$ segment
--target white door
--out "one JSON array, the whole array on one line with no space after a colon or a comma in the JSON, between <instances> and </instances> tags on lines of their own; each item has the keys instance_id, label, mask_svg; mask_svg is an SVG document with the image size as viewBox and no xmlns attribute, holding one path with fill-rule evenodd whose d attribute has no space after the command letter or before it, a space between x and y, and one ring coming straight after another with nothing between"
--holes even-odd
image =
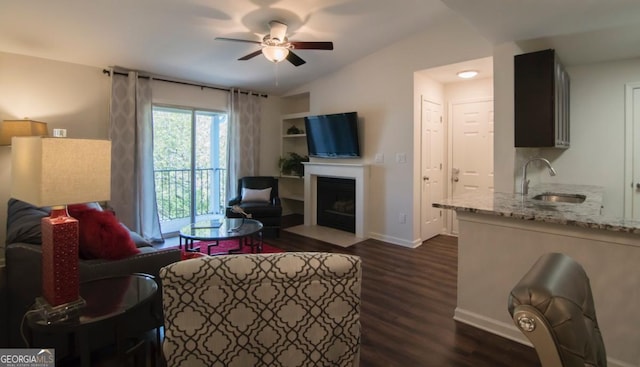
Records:
<instances>
[{"instance_id":1,"label":"white door","mask_svg":"<svg viewBox=\"0 0 640 367\"><path fill-rule=\"evenodd\" d=\"M634 83L627 98L631 98L631 102L628 107L631 111L627 111L631 119L633 128L632 137L632 149L633 153L631 158L632 164L632 178L630 186L632 192L631 197L632 215L631 219L640 220L640 85Z\"/></svg>"},{"instance_id":2,"label":"white door","mask_svg":"<svg viewBox=\"0 0 640 367\"><path fill-rule=\"evenodd\" d=\"M444 139L442 117L442 105L423 99L421 111L421 161L422 183L421 187L422 191L421 206L421 237L423 241L433 237L441 233L443 228L442 221L442 209L432 207L433 202L441 200L443 196L443 176L442 172Z\"/></svg>"},{"instance_id":3,"label":"white door","mask_svg":"<svg viewBox=\"0 0 640 367\"><path fill-rule=\"evenodd\" d=\"M477 100L456 102L452 103L451 110L452 139L451 186L451 196L454 197L469 192L488 193L493 192L494 184L493 153L494 118L492 98ZM452 233L456 234L458 230L458 223L453 212L452 223Z\"/></svg>"}]
</instances>

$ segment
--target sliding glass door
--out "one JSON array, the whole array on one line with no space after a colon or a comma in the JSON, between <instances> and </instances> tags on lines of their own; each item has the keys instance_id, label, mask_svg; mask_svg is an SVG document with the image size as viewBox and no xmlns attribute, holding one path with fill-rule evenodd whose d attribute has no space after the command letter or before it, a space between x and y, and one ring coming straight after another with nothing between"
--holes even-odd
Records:
<instances>
[{"instance_id":1,"label":"sliding glass door","mask_svg":"<svg viewBox=\"0 0 640 367\"><path fill-rule=\"evenodd\" d=\"M178 107L154 105L153 110L154 144L154 164L156 191L161 228L164 235L169 236L176 234L180 228L190 223L224 214L226 191L227 138L228 127L226 112L209 111Z\"/></svg>"}]
</instances>

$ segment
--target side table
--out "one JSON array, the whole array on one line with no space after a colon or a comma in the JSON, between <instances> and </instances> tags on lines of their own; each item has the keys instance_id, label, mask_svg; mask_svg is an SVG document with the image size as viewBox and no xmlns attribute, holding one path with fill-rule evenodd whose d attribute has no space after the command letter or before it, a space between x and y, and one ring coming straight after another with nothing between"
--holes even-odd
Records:
<instances>
[{"instance_id":1,"label":"side table","mask_svg":"<svg viewBox=\"0 0 640 367\"><path fill-rule=\"evenodd\" d=\"M143 274L104 278L85 282L80 284L80 295L86 302L86 306L80 309L76 316L59 322L47 322L39 312L29 312L26 317L30 345L33 340L34 334L39 332L64 335L73 335L73 342L72 349L75 354L79 354L81 366L91 367L90 354L89 335L93 327L106 323L112 327L116 335L117 351L119 359L124 357L126 338L123 332L124 326L123 319L129 312L150 302L158 291L158 287L153 277Z\"/></svg>"}]
</instances>

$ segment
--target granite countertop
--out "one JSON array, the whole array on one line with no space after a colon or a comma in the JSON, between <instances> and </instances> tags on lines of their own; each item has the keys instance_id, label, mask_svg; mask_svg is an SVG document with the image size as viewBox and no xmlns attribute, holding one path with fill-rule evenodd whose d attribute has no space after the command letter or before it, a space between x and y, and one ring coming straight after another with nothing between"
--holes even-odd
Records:
<instances>
[{"instance_id":1,"label":"granite countertop","mask_svg":"<svg viewBox=\"0 0 640 367\"><path fill-rule=\"evenodd\" d=\"M446 199L433 204L434 207L472 213L483 214L575 226L585 228L601 229L617 232L640 234L640 221L628 220L602 216L601 214L603 191L602 187L585 185L547 184L540 184L529 188L529 194L525 197L519 194L494 192L486 194L470 193L451 199ZM586 200L580 204L570 203L550 202L531 199L535 195L547 192L586 195Z\"/></svg>"}]
</instances>

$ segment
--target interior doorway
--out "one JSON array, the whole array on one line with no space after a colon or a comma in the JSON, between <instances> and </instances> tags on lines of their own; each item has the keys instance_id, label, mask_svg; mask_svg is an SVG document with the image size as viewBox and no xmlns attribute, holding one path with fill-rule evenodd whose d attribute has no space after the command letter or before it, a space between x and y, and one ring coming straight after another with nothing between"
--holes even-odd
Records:
<instances>
[{"instance_id":1,"label":"interior doorway","mask_svg":"<svg viewBox=\"0 0 640 367\"><path fill-rule=\"evenodd\" d=\"M452 131L450 148L451 160L451 180L449 196L454 197L470 192L481 194L487 194L493 192L494 184L493 155L494 118L493 109L493 98L482 98L470 100L456 101L451 103L450 113L451 131ZM458 234L458 224L455 212L450 211L449 221L452 234Z\"/></svg>"},{"instance_id":2,"label":"interior doorway","mask_svg":"<svg viewBox=\"0 0 640 367\"><path fill-rule=\"evenodd\" d=\"M415 120L420 124L421 134L420 158L421 166L420 176L415 178L420 184L421 191L420 206L420 234L423 241L431 237L434 232L457 235L457 221L453 213L443 211L443 217L438 220L429 209L436 197L448 198L473 189L489 192L493 190L493 57L482 58L425 70L416 73L415 85L420 103L420 118ZM424 119L430 113L429 106L425 106L425 99L441 106L442 124L438 137L429 131L424 131L424 126L428 126ZM437 185L426 184L425 176L431 181L431 174L434 170L433 157L440 154L442 163L441 180ZM474 79L458 79L457 72L477 69L478 73ZM431 149L438 149L438 153L434 153Z\"/></svg>"},{"instance_id":3,"label":"interior doorway","mask_svg":"<svg viewBox=\"0 0 640 367\"><path fill-rule=\"evenodd\" d=\"M624 209L625 219L640 220L640 82L634 83L627 83L625 87L625 156L625 170Z\"/></svg>"},{"instance_id":4,"label":"interior doorway","mask_svg":"<svg viewBox=\"0 0 640 367\"><path fill-rule=\"evenodd\" d=\"M422 98L421 113L421 171L422 175L421 188L422 195L421 206L421 236L423 241L431 238L441 233L442 229L442 209L432 207L433 203L443 198L443 171L444 133L442 111L442 106L435 102Z\"/></svg>"}]
</instances>

